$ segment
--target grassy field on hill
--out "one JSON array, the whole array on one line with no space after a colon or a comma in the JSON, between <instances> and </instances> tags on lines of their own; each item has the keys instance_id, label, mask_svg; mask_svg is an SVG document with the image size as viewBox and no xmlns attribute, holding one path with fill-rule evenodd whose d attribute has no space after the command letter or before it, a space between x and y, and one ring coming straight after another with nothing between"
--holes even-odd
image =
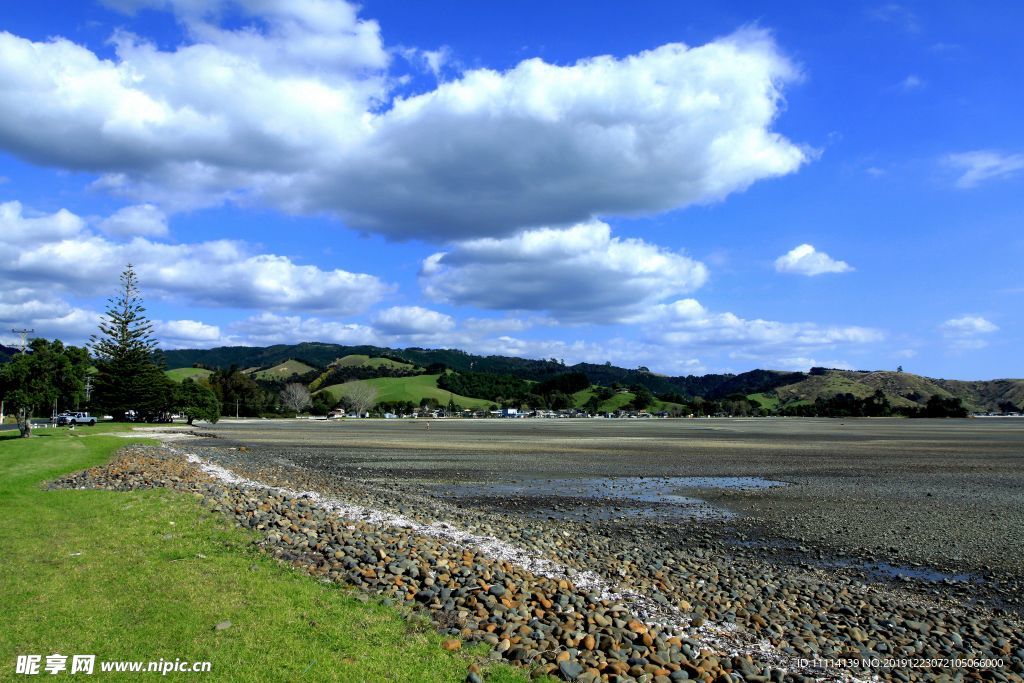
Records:
<instances>
[{"instance_id":1,"label":"grassy field on hill","mask_svg":"<svg viewBox=\"0 0 1024 683\"><path fill-rule=\"evenodd\" d=\"M437 381L439 374L394 378L377 378L360 381L376 388L378 393L376 400L380 402L401 401L410 401L418 405L423 398L431 398L437 400L443 407L452 399L458 404L465 408L487 408L491 403L485 400L453 394L437 386ZM322 391L329 391L336 399L341 397L341 384L325 387Z\"/></svg>"},{"instance_id":2,"label":"grassy field on hill","mask_svg":"<svg viewBox=\"0 0 1024 683\"><path fill-rule=\"evenodd\" d=\"M780 405L789 406L800 403L813 403L819 398L827 399L839 394L848 393L862 399L872 395L877 389L881 389L894 407L914 407L924 403L930 395L937 394L946 397L950 396L949 392L923 377L907 373L883 372L864 373L849 371L830 371L826 374L811 376L801 382L776 388L774 392ZM916 393L922 397L919 402L904 397Z\"/></svg>"},{"instance_id":3,"label":"grassy field on hill","mask_svg":"<svg viewBox=\"0 0 1024 683\"><path fill-rule=\"evenodd\" d=\"M121 492L81 490L44 491L41 484L62 474L105 463L128 440L104 433L124 426L104 425L87 431L39 430L32 439L20 439L9 433L0 434L0 538L4 608L0 620L0 679L12 679L17 654L77 654L94 654L98 662L114 660L168 660L211 661L212 671L201 676L202 680L459 681L465 679L469 658L484 653L480 646L455 655L440 648L441 636L424 621L404 618L400 612L371 599L365 603L351 590L323 583L264 556L250 546L251 536L218 515L206 514L191 496L164 490ZM490 670L490 681L527 681L526 675L505 666ZM226 619L232 625L219 632L213 627Z\"/></svg>"},{"instance_id":4,"label":"grassy field on hill","mask_svg":"<svg viewBox=\"0 0 1024 683\"><path fill-rule=\"evenodd\" d=\"M323 389L322 384L330 378L334 370L340 367L344 368L363 367L376 369L381 368L410 371L415 370L415 365L381 357L374 357L364 354L351 354L334 360L326 370L318 377L310 383L309 388L314 392Z\"/></svg>"},{"instance_id":5,"label":"grassy field on hill","mask_svg":"<svg viewBox=\"0 0 1024 683\"><path fill-rule=\"evenodd\" d=\"M747 398L757 402L764 408L768 410L775 410L779 404L779 397L773 393L761 393L749 394Z\"/></svg>"},{"instance_id":6,"label":"grassy field on hill","mask_svg":"<svg viewBox=\"0 0 1024 683\"><path fill-rule=\"evenodd\" d=\"M291 359L267 369L258 371L252 374L256 379L269 380L284 380L296 375L303 375L316 369L295 359Z\"/></svg>"},{"instance_id":7,"label":"grassy field on hill","mask_svg":"<svg viewBox=\"0 0 1024 683\"><path fill-rule=\"evenodd\" d=\"M362 354L352 354L338 359L332 364L342 367L371 367L375 368L384 367L399 369L413 369L413 364L398 361L387 358L376 357L372 357Z\"/></svg>"},{"instance_id":8,"label":"grassy field on hill","mask_svg":"<svg viewBox=\"0 0 1024 683\"><path fill-rule=\"evenodd\" d=\"M185 379L190 378L196 380L208 378L213 372L204 368L176 368L178 369L167 370L166 373L171 379L177 382L181 382Z\"/></svg>"},{"instance_id":9,"label":"grassy field on hill","mask_svg":"<svg viewBox=\"0 0 1024 683\"><path fill-rule=\"evenodd\" d=\"M622 409L634 400L635 396L632 392L617 393L599 404L598 412L613 412ZM591 399L595 391L594 386L572 394L575 407L582 407ZM683 407L680 404L656 400L645 410L652 412L665 411Z\"/></svg>"}]
</instances>

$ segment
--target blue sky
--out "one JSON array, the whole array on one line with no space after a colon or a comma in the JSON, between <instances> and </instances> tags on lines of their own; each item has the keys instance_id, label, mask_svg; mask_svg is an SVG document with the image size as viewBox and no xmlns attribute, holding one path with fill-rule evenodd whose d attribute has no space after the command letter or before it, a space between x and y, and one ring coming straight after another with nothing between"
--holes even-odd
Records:
<instances>
[{"instance_id":1,"label":"blue sky","mask_svg":"<svg viewBox=\"0 0 1024 683\"><path fill-rule=\"evenodd\" d=\"M1019 3L409 3L324 0L110 0L93 4L44 1L5 9L0 26L0 331L30 326L40 336L86 341L125 263L133 262L165 348L316 341L461 348L474 352L605 362L674 374L811 367L894 368L949 378L1024 377L1022 307L1024 143Z\"/></svg>"}]
</instances>

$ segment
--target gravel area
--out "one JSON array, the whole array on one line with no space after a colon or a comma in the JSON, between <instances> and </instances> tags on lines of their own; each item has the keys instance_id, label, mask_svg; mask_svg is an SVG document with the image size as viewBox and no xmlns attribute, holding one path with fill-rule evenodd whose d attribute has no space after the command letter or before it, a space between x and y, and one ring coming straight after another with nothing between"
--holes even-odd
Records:
<instances>
[{"instance_id":1,"label":"gravel area","mask_svg":"<svg viewBox=\"0 0 1024 683\"><path fill-rule=\"evenodd\" d=\"M1021 680L1024 664L1020 602L1024 423L988 426L980 421L810 420L591 421L488 421L382 422L231 422L201 428L209 437L151 451L141 471L162 470L157 461L207 468L200 491L210 505L263 532L267 550L325 576L419 605L455 638L490 642L495 656L570 680L801 680L803 676L897 680ZM787 486L708 488L708 482L664 477L756 477ZM60 484L120 487L127 478L97 471ZM127 477L135 485L183 485L172 476ZM560 488L562 480L598 481L605 478L614 494L596 485ZM712 514L691 515L680 501L696 499ZM815 670L814 660L841 660L846 668ZM238 478L284 488L285 493L240 484ZM466 572L438 571L461 563Z\"/></svg>"}]
</instances>

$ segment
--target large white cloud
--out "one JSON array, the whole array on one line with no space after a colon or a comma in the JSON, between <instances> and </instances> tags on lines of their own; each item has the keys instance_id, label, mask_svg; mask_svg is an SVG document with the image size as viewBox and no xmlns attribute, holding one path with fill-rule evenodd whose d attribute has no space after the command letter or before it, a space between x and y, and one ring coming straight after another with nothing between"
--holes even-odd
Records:
<instances>
[{"instance_id":1,"label":"large white cloud","mask_svg":"<svg viewBox=\"0 0 1024 683\"><path fill-rule=\"evenodd\" d=\"M384 334L397 335L443 334L455 328L455 322L452 316L418 306L396 306L381 311L374 318L373 322L375 328Z\"/></svg>"},{"instance_id":2,"label":"large white cloud","mask_svg":"<svg viewBox=\"0 0 1024 683\"><path fill-rule=\"evenodd\" d=\"M439 241L508 234L528 226L571 224L604 214L648 213L720 199L761 179L790 174L806 161L807 153L771 129L782 103L782 88L798 74L764 30L746 30L698 47L670 44L620 59L604 56L559 66L531 58L504 72L477 68L422 94L392 100L392 80L376 23L360 20L350 4L328 0L223 2L216 6L238 5L252 23L226 30L201 2L111 0L126 10L147 6L172 7L181 17L191 41L169 52L128 33L114 34L114 56L108 60L62 37L39 43L0 32L0 147L33 162L104 174L95 186L166 205L259 200L297 212L331 212L359 230Z\"/></svg>"},{"instance_id":3,"label":"large white cloud","mask_svg":"<svg viewBox=\"0 0 1024 683\"><path fill-rule=\"evenodd\" d=\"M668 347L686 350L697 348L740 347L751 353L762 353L767 349L785 348L788 354L816 348L831 347L841 344L867 344L881 341L885 335L879 330L858 326L823 325L810 322L784 322L759 319L744 319L730 312L718 313L710 311L694 299L682 299L651 309L647 317L649 339Z\"/></svg>"},{"instance_id":4,"label":"large white cloud","mask_svg":"<svg viewBox=\"0 0 1024 683\"><path fill-rule=\"evenodd\" d=\"M0 339L11 344L17 337L9 332L13 329L31 329L33 337L60 338L70 343L84 343L97 329L100 317L97 312L72 305L51 293L37 291L30 287L21 287L3 282L0 278Z\"/></svg>"},{"instance_id":5,"label":"large white cloud","mask_svg":"<svg viewBox=\"0 0 1024 683\"><path fill-rule=\"evenodd\" d=\"M487 309L548 311L562 321L616 322L631 318L657 302L694 290L706 281L709 272L703 264L681 254L640 240L612 237L608 224L596 221L562 229L545 228L525 231L508 238L484 238L456 243L449 251L436 253L424 260L419 279L427 296L437 300Z\"/></svg>"},{"instance_id":6,"label":"large white cloud","mask_svg":"<svg viewBox=\"0 0 1024 683\"><path fill-rule=\"evenodd\" d=\"M111 295L116 288L118 275L129 262L134 265L145 293L203 306L250 308L278 311L304 310L348 314L365 311L394 289L373 275L297 264L286 256L255 253L242 241L218 240L196 243L170 244L137 237L127 242L115 242L84 230L84 221L65 211L26 220L19 205L0 205L0 225L11 228L14 235L49 231L54 237L46 241L33 240L0 258L0 283L10 287L32 288L40 298L66 292L77 296Z\"/></svg>"},{"instance_id":7,"label":"large white cloud","mask_svg":"<svg viewBox=\"0 0 1024 683\"><path fill-rule=\"evenodd\" d=\"M559 67L533 58L506 72L474 70L425 94L395 102L394 108L375 118L372 134L355 154L357 173L319 174L310 179L304 207L334 209L355 225L397 236L458 237L506 233L517 227L584 221L596 215L651 212L720 199L760 179L791 173L807 158L803 151L769 129L781 100L781 84L795 73L764 32L745 32L695 49L673 43L623 59L598 57Z\"/></svg>"},{"instance_id":8,"label":"large white cloud","mask_svg":"<svg viewBox=\"0 0 1024 683\"><path fill-rule=\"evenodd\" d=\"M225 342L219 326L205 323L200 321L183 319L185 320L154 321L154 337L160 340L162 348L209 348Z\"/></svg>"},{"instance_id":9,"label":"large white cloud","mask_svg":"<svg viewBox=\"0 0 1024 683\"><path fill-rule=\"evenodd\" d=\"M228 330L234 343L262 345L316 341L346 345L378 344L380 339L374 328L365 325L291 315L286 316L265 312L246 319L230 324Z\"/></svg>"},{"instance_id":10,"label":"large white cloud","mask_svg":"<svg viewBox=\"0 0 1024 683\"><path fill-rule=\"evenodd\" d=\"M852 271L852 267L844 261L834 259L826 253L818 251L811 244L801 244L775 260L775 268L778 272L791 273L812 276L828 273L840 273Z\"/></svg>"}]
</instances>

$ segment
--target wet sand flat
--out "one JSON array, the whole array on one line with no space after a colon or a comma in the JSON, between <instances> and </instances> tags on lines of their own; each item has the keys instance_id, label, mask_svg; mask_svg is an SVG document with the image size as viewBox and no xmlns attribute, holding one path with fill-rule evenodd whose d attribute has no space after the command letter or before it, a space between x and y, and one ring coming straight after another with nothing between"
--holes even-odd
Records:
<instances>
[{"instance_id":1,"label":"wet sand flat","mask_svg":"<svg viewBox=\"0 0 1024 683\"><path fill-rule=\"evenodd\" d=\"M243 444L260 452L320 472L380 481L396 480L425 484L485 484L475 503L501 510L507 483L528 487L530 480L617 477L759 477L786 482L789 486L760 489L713 489L691 491L705 501L740 515L769 548L785 538L797 545L897 564L914 563L966 573L995 571L1007 579L1024 577L1024 420L785 419L595 420L432 420L390 420L222 422L213 428L219 443ZM530 501L515 497L519 510Z\"/></svg>"}]
</instances>

